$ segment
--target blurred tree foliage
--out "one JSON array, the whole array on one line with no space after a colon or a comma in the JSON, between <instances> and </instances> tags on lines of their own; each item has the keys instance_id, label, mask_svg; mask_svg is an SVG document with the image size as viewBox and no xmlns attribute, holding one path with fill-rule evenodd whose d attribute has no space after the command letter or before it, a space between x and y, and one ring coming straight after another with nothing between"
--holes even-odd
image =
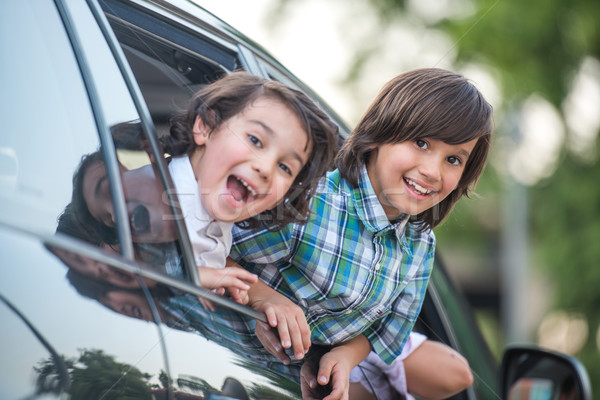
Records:
<instances>
[{"instance_id":1,"label":"blurred tree foliage","mask_svg":"<svg viewBox=\"0 0 600 400\"><path fill-rule=\"evenodd\" d=\"M600 2L596 0L452 0L423 2L428 4L442 3L449 7L468 7L473 12L433 20L420 17L414 6L420 0L364 0L361 5L368 4L377 16L379 26L359 43L354 39L352 46L355 52L353 64L349 66L346 84L361 78L366 60L379 54L377 44L392 25L420 19L421 24L450 36L456 56L453 64L457 69L470 63L487 66L494 74L502 93L502 103L495 117L499 135L505 130L502 110L518 108L532 93L542 97L561 112L573 78L586 58L600 59ZM529 188L529 206L532 265L539 265L555 284L554 308L584 314L589 325L588 339L583 349L576 356L585 363L593 383L600 383L600 358L596 341L600 319L598 312L600 304L600 245L600 165L598 161L598 135L590 157L584 159L564 148L555 173ZM436 232L441 243L457 242L458 246L444 246L470 249L474 254L485 253L482 257L498 259L500 221L499 212L503 182L501 174L489 166L476 189L485 201L461 201L448 220ZM279 0L277 12L283 11L298 0ZM359 21L349 20L346 24L355 26ZM595 108L600 112L600 104Z\"/></svg>"}]
</instances>

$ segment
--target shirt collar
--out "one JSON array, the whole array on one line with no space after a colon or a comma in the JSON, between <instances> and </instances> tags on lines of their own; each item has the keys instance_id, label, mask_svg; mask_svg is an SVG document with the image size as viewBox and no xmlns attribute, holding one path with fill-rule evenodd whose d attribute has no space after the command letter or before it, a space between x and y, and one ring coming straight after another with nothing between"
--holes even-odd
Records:
<instances>
[{"instance_id":1,"label":"shirt collar","mask_svg":"<svg viewBox=\"0 0 600 400\"><path fill-rule=\"evenodd\" d=\"M403 236L405 228L409 218L408 214L392 222L390 222L373 188L367 172L366 166L362 166L357 188L352 189L352 195L358 215L368 229L374 232L379 232L385 230L392 229L396 230L399 238Z\"/></svg>"}]
</instances>

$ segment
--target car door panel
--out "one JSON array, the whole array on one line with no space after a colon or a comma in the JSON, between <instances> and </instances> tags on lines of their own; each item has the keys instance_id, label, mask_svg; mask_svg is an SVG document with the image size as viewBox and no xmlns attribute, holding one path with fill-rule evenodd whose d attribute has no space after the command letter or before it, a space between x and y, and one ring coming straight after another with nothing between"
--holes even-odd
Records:
<instances>
[{"instance_id":1,"label":"car door panel","mask_svg":"<svg viewBox=\"0 0 600 400\"><path fill-rule=\"evenodd\" d=\"M150 389L160 384L160 373L166 370L156 324L151 321L136 319L122 314L137 307L149 308L147 300L142 295L139 303L128 302L114 294L120 294L119 289L92 279L79 278L79 282L69 274L70 270L57 255L61 248L46 246L34 236L16 232L3 225L0 229L0 254L12 264L0 269L0 313L3 323L1 353L2 375L0 379L0 398L24 398L34 393L56 396L72 393L74 399L98 397L105 392L107 398L117 398L119 393L126 393L128 385L135 389L134 393L147 398ZM59 384L61 372L56 355L65 363L69 384ZM153 317L147 312L132 311L138 315ZM78 256L91 259L88 253L81 252ZM87 393L92 397L85 397L82 393Z\"/></svg>"}]
</instances>

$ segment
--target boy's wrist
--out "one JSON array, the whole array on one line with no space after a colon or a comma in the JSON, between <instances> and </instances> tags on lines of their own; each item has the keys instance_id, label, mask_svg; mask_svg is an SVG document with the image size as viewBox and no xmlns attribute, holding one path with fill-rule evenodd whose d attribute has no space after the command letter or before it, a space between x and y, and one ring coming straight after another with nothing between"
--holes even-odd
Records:
<instances>
[{"instance_id":1,"label":"boy's wrist","mask_svg":"<svg viewBox=\"0 0 600 400\"><path fill-rule=\"evenodd\" d=\"M255 309L271 295L275 291L259 279L258 281L251 285L248 291L248 306L249 306Z\"/></svg>"},{"instance_id":2,"label":"boy's wrist","mask_svg":"<svg viewBox=\"0 0 600 400\"><path fill-rule=\"evenodd\" d=\"M331 351L335 354L335 357L346 362L351 369L355 367L366 358L372 349L371 343L364 334L359 334L359 335L334 347Z\"/></svg>"}]
</instances>

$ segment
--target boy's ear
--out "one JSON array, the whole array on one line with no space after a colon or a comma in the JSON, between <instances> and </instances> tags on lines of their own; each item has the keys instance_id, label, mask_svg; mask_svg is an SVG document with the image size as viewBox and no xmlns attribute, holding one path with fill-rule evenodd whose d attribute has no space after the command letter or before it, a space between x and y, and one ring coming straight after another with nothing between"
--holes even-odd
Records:
<instances>
[{"instance_id":1,"label":"boy's ear","mask_svg":"<svg viewBox=\"0 0 600 400\"><path fill-rule=\"evenodd\" d=\"M210 129L204 122L200 116L197 115L192 128L193 138L196 145L201 146L205 145L210 133Z\"/></svg>"}]
</instances>

